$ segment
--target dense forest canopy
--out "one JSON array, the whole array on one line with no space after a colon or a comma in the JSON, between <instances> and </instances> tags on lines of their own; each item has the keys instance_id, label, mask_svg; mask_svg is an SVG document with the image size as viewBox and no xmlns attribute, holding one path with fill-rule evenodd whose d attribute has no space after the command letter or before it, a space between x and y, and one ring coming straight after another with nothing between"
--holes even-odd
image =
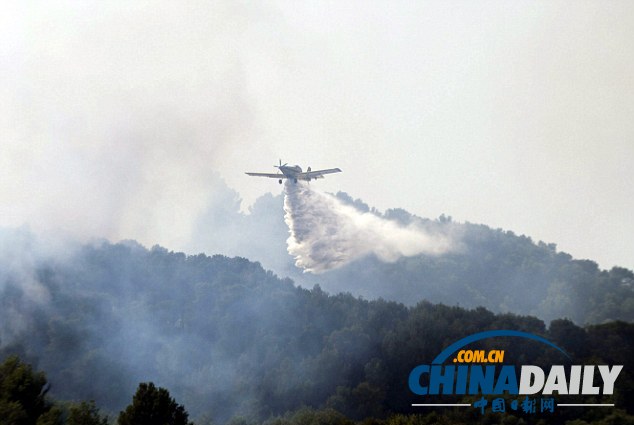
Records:
<instances>
[{"instance_id":1,"label":"dense forest canopy","mask_svg":"<svg viewBox=\"0 0 634 425\"><path fill-rule=\"evenodd\" d=\"M117 413L127 405L139 382L151 382L166 388L196 418L206 415L220 424L240 415L251 421L261 421L305 408L331 409L356 421L369 416L383 418L396 413L412 413L412 395L406 385L408 373L417 363L428 362L450 343L468 334L487 329L516 329L543 335L567 350L578 364L586 361L625 365L613 401L631 413L634 325L623 321L582 327L566 319L554 320L548 327L540 318L510 314L496 314L483 308L471 309L420 301L410 306L384 299L365 300L348 293L328 294L320 286L304 289L246 259L177 253L158 246L148 249L132 241L113 244L104 241L68 247L62 256L48 249L26 230L4 231L2 253L0 311L0 358L15 355L46 372L51 386L50 395L63 400L94 400L106 412ZM577 262L552 250L504 233L493 233L538 253L551 252L542 259L554 265L559 261L579 274L567 279L579 286L578 293L593 282L572 280L587 273L623 290L632 272L619 269L604 273L588 262ZM496 341L507 349L510 362L548 364L562 360L532 342ZM501 290L489 287L479 290L499 297ZM412 257L413 266L433 260ZM355 284L359 285L370 275L363 273ZM386 270L399 269L395 264L387 264ZM392 284L386 274L386 286Z\"/></svg>"}]
</instances>

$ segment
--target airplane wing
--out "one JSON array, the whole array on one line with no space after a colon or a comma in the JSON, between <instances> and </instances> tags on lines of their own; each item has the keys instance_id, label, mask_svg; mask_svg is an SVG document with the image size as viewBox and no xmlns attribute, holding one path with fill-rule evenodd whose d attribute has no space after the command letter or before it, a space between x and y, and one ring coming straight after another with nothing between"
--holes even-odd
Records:
<instances>
[{"instance_id":1,"label":"airplane wing","mask_svg":"<svg viewBox=\"0 0 634 425\"><path fill-rule=\"evenodd\" d=\"M272 178L281 179L285 178L287 177L283 174L279 173L274 174L272 173L262 173L246 172L245 174L249 175L250 176L256 176Z\"/></svg>"},{"instance_id":2,"label":"airplane wing","mask_svg":"<svg viewBox=\"0 0 634 425\"><path fill-rule=\"evenodd\" d=\"M334 169L329 169L310 171L305 172L301 173L301 178L307 178L312 179L319 178L323 178L323 175L335 173L342 172L342 170L338 168L332 168Z\"/></svg>"}]
</instances>

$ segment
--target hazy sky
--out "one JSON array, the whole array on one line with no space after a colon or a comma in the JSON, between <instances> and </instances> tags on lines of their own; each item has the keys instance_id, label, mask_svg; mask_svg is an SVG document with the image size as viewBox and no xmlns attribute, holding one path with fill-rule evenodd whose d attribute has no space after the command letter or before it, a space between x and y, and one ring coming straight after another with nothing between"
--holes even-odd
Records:
<instances>
[{"instance_id":1,"label":"hazy sky","mask_svg":"<svg viewBox=\"0 0 634 425\"><path fill-rule=\"evenodd\" d=\"M4 2L0 9L0 226L28 223L33 227L58 228L72 235L138 239L145 244L161 243L175 250L186 244L193 221L213 196L214 172L242 196L244 210L262 193L282 191L276 181L245 176L244 171L272 171L277 160L314 168L339 167L345 171L314 184L328 191L342 190L378 208L402 207L422 217L453 216L455 220L483 223L549 242L579 258L591 258L607 269L615 264L634 267L634 1L450 1L406 2L281 2L97 2Z\"/></svg>"}]
</instances>

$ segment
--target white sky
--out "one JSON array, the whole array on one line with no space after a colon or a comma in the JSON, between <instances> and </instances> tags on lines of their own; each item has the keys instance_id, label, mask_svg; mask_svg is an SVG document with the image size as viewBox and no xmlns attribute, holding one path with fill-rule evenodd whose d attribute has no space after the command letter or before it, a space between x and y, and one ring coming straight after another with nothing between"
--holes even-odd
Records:
<instances>
[{"instance_id":1,"label":"white sky","mask_svg":"<svg viewBox=\"0 0 634 425\"><path fill-rule=\"evenodd\" d=\"M634 267L634 1L448 1L406 2L307 2L285 1L259 2L9 2L0 4L0 225L57 226L73 234L138 239L147 244L160 243L176 250L185 243L191 224L212 195L208 186L215 170L242 196L245 208L264 192L281 190L274 180L248 178L243 171L272 171L277 160L314 168L341 167L345 172L315 183L327 191L343 190L380 209L402 207L417 215L434 218L444 212L459 221L483 223L550 242L578 258L591 258L605 268L615 265Z\"/></svg>"}]
</instances>

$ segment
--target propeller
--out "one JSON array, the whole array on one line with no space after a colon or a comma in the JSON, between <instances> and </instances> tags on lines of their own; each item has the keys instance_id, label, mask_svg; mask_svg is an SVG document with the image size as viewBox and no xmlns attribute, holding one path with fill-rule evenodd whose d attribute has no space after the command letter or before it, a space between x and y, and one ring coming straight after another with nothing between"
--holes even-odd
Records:
<instances>
[{"instance_id":1,"label":"propeller","mask_svg":"<svg viewBox=\"0 0 634 425\"><path fill-rule=\"evenodd\" d=\"M288 164L286 163L282 164L281 161L281 159L279 159L279 165L274 165L275 168L279 168L283 166L285 166Z\"/></svg>"}]
</instances>

